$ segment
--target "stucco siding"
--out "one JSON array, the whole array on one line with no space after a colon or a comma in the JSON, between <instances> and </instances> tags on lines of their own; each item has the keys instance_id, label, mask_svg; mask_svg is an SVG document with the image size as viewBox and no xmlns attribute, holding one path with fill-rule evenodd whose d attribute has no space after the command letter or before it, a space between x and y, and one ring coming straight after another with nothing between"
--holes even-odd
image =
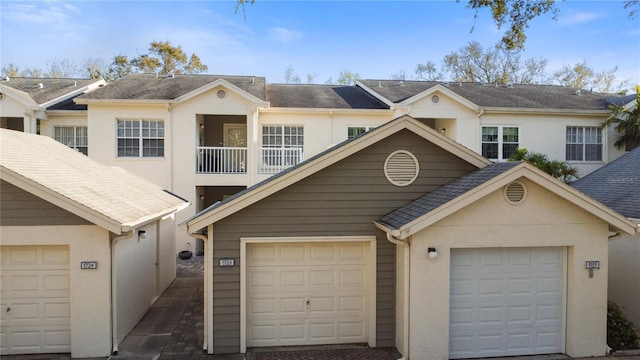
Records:
<instances>
[{"instance_id":1,"label":"stucco siding","mask_svg":"<svg viewBox=\"0 0 640 360\"><path fill-rule=\"evenodd\" d=\"M230 329L226 331L217 330L214 334L214 353L237 352L239 348L240 290L238 286L240 279L240 267L222 268L216 266L220 257L240 258L239 246L241 237L264 237L351 236L375 236L377 244L377 281L376 328L377 346L395 346L395 246L386 240L385 234L376 228L373 221L390 211L476 168L406 130L375 144L247 208L214 224L213 229L213 313L214 329ZM421 171L419 177L414 184L404 187L394 186L385 179L383 168L385 159L392 152L400 149L409 150L419 159Z\"/></svg>"},{"instance_id":2,"label":"stucco siding","mask_svg":"<svg viewBox=\"0 0 640 360\"><path fill-rule=\"evenodd\" d=\"M44 200L9 183L3 180L0 183L0 207L2 210L0 213L0 225L5 226L33 226L56 225L87 225L91 223L84 219Z\"/></svg>"},{"instance_id":3,"label":"stucco siding","mask_svg":"<svg viewBox=\"0 0 640 360\"><path fill-rule=\"evenodd\" d=\"M623 235L610 241L609 244L609 261L610 259L608 290L609 300L613 301L622 307L625 315L639 327L640 327L640 251L640 233L633 236L629 235Z\"/></svg>"},{"instance_id":4,"label":"stucco siding","mask_svg":"<svg viewBox=\"0 0 640 360\"><path fill-rule=\"evenodd\" d=\"M411 304L421 304L411 307L410 348L410 358L435 359L448 358L450 273L451 249L458 248L553 247L563 247L567 249L566 308L566 324L565 353L571 357L602 356L606 351L606 291L608 262L607 255L607 240L608 225L594 216L530 181L523 181L527 189L527 195L523 203L513 206L505 200L502 188L411 236L411 274L421 274L410 278ZM600 269L594 271L593 278L585 268L585 261L600 260ZM428 247L437 247L438 255L437 259L430 259L426 256Z\"/></svg>"}]
</instances>

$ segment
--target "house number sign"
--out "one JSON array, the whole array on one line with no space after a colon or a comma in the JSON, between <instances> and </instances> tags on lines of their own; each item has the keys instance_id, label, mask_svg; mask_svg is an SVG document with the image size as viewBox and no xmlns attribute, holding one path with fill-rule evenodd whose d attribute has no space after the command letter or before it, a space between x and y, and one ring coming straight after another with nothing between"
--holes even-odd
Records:
<instances>
[{"instance_id":1,"label":"house number sign","mask_svg":"<svg viewBox=\"0 0 640 360\"><path fill-rule=\"evenodd\" d=\"M97 269L97 261L81 261L80 268L83 269Z\"/></svg>"},{"instance_id":2,"label":"house number sign","mask_svg":"<svg viewBox=\"0 0 640 360\"><path fill-rule=\"evenodd\" d=\"M592 278L593 276L593 271L594 269L598 270L600 267L600 261L586 261L585 264L585 269L588 269L589 273L589 277Z\"/></svg>"},{"instance_id":3,"label":"house number sign","mask_svg":"<svg viewBox=\"0 0 640 360\"><path fill-rule=\"evenodd\" d=\"M235 266L235 259L233 258L223 258L219 259L219 266L222 267L230 267Z\"/></svg>"}]
</instances>

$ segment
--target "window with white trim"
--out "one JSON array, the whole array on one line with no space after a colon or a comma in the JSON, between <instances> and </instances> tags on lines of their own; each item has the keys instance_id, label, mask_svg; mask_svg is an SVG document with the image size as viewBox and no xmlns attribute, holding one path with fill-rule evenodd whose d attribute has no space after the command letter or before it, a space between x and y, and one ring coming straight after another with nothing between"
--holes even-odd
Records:
<instances>
[{"instance_id":1,"label":"window with white trim","mask_svg":"<svg viewBox=\"0 0 640 360\"><path fill-rule=\"evenodd\" d=\"M511 156L519 147L519 128L510 126L482 126L481 146L482 156L483 156L489 159L502 161L504 160L508 160Z\"/></svg>"},{"instance_id":2,"label":"window with white trim","mask_svg":"<svg viewBox=\"0 0 640 360\"><path fill-rule=\"evenodd\" d=\"M376 127L372 126L349 126L348 129L348 139L351 139L371 130L372 129Z\"/></svg>"},{"instance_id":3,"label":"window with white trim","mask_svg":"<svg viewBox=\"0 0 640 360\"><path fill-rule=\"evenodd\" d=\"M285 168L289 166L295 165L303 160L304 130L303 126L289 125L266 125L262 127L262 152L263 166Z\"/></svg>"},{"instance_id":4,"label":"window with white trim","mask_svg":"<svg viewBox=\"0 0 640 360\"><path fill-rule=\"evenodd\" d=\"M566 161L603 161L603 150L602 129L598 127L578 127L570 126L566 128Z\"/></svg>"},{"instance_id":5,"label":"window with white trim","mask_svg":"<svg viewBox=\"0 0 640 360\"><path fill-rule=\"evenodd\" d=\"M117 119L117 157L164 157L164 123L162 120L148 119Z\"/></svg>"},{"instance_id":6,"label":"window with white trim","mask_svg":"<svg viewBox=\"0 0 640 360\"><path fill-rule=\"evenodd\" d=\"M54 139L59 142L64 144L73 149L84 154L84 155L88 155L88 128L80 126L54 126Z\"/></svg>"}]
</instances>

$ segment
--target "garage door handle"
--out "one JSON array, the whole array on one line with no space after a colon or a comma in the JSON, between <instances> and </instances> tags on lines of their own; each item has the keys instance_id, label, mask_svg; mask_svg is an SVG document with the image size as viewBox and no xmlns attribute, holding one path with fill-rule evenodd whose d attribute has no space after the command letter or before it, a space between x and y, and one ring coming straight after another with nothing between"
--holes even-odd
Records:
<instances>
[{"instance_id":1,"label":"garage door handle","mask_svg":"<svg viewBox=\"0 0 640 360\"><path fill-rule=\"evenodd\" d=\"M7 313L11 311L11 308L9 307L8 306L6 311Z\"/></svg>"},{"instance_id":2,"label":"garage door handle","mask_svg":"<svg viewBox=\"0 0 640 360\"><path fill-rule=\"evenodd\" d=\"M310 300L308 298L306 301L306 305L309 305L310 304Z\"/></svg>"}]
</instances>

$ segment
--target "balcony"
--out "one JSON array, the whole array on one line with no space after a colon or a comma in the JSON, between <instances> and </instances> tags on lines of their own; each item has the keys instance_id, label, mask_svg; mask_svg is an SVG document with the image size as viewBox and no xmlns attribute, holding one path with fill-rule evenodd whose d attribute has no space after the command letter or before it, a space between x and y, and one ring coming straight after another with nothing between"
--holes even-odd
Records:
<instances>
[{"instance_id":1,"label":"balcony","mask_svg":"<svg viewBox=\"0 0 640 360\"><path fill-rule=\"evenodd\" d=\"M196 174L247 174L247 148L243 147L196 147ZM263 147L258 149L258 161L257 172L261 174L274 174L293 166L304 160L303 152L303 148L275 148Z\"/></svg>"},{"instance_id":2,"label":"balcony","mask_svg":"<svg viewBox=\"0 0 640 360\"><path fill-rule=\"evenodd\" d=\"M287 148L261 147L259 150L259 158L260 164L258 170L259 173L264 174L274 174L286 169L299 163L304 160L303 151L302 147Z\"/></svg>"},{"instance_id":3,"label":"balcony","mask_svg":"<svg viewBox=\"0 0 640 360\"><path fill-rule=\"evenodd\" d=\"M247 148L243 147L196 147L196 174L242 174L246 173L247 154Z\"/></svg>"}]
</instances>

